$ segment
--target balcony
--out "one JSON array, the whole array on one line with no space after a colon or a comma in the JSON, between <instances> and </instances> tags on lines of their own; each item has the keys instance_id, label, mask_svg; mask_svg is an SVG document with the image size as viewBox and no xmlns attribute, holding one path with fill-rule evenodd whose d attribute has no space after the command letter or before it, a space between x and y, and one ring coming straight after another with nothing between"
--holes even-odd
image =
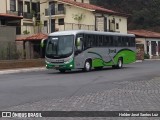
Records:
<instances>
[{"instance_id":1,"label":"balcony","mask_svg":"<svg viewBox=\"0 0 160 120\"><path fill-rule=\"evenodd\" d=\"M8 10L7 13L7 14L19 16L17 11L12 11Z\"/></svg>"},{"instance_id":2,"label":"balcony","mask_svg":"<svg viewBox=\"0 0 160 120\"><path fill-rule=\"evenodd\" d=\"M33 17L32 13L23 12L23 17L27 19L32 19Z\"/></svg>"},{"instance_id":3,"label":"balcony","mask_svg":"<svg viewBox=\"0 0 160 120\"><path fill-rule=\"evenodd\" d=\"M52 10L51 13L51 15L58 15L65 14L65 10L61 10L55 9L55 11ZM50 14L49 9L45 9L45 16L49 16Z\"/></svg>"}]
</instances>

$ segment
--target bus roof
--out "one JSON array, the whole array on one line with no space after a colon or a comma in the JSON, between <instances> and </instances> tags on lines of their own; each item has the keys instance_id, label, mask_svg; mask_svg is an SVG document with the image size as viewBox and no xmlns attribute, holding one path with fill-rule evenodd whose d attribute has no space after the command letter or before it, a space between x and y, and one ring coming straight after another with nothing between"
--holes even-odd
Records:
<instances>
[{"instance_id":1,"label":"bus roof","mask_svg":"<svg viewBox=\"0 0 160 120\"><path fill-rule=\"evenodd\" d=\"M126 36L135 37L135 35L133 34L125 34L113 32L107 32L97 31L83 30L72 30L68 31L60 31L48 34L50 35L48 36L54 36L69 35L75 35L81 33L91 34L100 35L109 35L122 36Z\"/></svg>"}]
</instances>

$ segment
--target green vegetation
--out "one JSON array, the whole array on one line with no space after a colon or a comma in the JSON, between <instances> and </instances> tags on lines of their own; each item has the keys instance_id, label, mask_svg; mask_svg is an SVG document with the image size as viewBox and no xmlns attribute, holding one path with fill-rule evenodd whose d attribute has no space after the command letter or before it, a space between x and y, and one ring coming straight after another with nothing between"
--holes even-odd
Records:
<instances>
[{"instance_id":1,"label":"green vegetation","mask_svg":"<svg viewBox=\"0 0 160 120\"><path fill-rule=\"evenodd\" d=\"M131 15L128 19L128 25L129 29L147 29L155 31L160 31L160 0L105 0L105 3L104 0L91 0L91 3L97 5L102 6L106 8L114 10L119 12L126 13Z\"/></svg>"},{"instance_id":2,"label":"green vegetation","mask_svg":"<svg viewBox=\"0 0 160 120\"><path fill-rule=\"evenodd\" d=\"M149 54L144 53L144 59L149 59Z\"/></svg>"},{"instance_id":3,"label":"green vegetation","mask_svg":"<svg viewBox=\"0 0 160 120\"><path fill-rule=\"evenodd\" d=\"M23 34L27 35L25 34L30 34L30 32L26 30L25 31L24 29Z\"/></svg>"}]
</instances>

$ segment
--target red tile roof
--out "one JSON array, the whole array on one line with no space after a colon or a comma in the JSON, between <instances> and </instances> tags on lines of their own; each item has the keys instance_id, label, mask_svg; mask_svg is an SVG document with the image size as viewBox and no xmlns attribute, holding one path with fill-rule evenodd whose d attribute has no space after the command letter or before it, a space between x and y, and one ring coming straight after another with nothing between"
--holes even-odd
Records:
<instances>
[{"instance_id":1,"label":"red tile roof","mask_svg":"<svg viewBox=\"0 0 160 120\"><path fill-rule=\"evenodd\" d=\"M160 33L150 31L144 30L129 30L128 33L130 34L134 34L138 37L151 38L160 38Z\"/></svg>"},{"instance_id":2,"label":"red tile roof","mask_svg":"<svg viewBox=\"0 0 160 120\"><path fill-rule=\"evenodd\" d=\"M38 33L33 35L32 35L28 37L21 37L16 39L16 41L25 41L38 40L40 40L45 39L49 36L43 33Z\"/></svg>"},{"instance_id":3,"label":"red tile roof","mask_svg":"<svg viewBox=\"0 0 160 120\"><path fill-rule=\"evenodd\" d=\"M86 3L82 3L69 0L59 0L59 2L67 3L73 5L84 8L96 11L104 12L110 14L116 14L114 15L118 14L117 15L127 16L129 15L125 14L113 11L114 10L111 10L101 7Z\"/></svg>"},{"instance_id":4,"label":"red tile roof","mask_svg":"<svg viewBox=\"0 0 160 120\"><path fill-rule=\"evenodd\" d=\"M0 17L4 17L15 18L23 19L23 17L22 16L18 16L9 14L4 13L0 13Z\"/></svg>"}]
</instances>

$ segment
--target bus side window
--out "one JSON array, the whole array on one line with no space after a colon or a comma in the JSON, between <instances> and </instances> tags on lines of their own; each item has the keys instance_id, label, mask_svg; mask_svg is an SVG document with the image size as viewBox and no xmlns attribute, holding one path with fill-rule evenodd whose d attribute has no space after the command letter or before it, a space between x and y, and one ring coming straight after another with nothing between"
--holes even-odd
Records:
<instances>
[{"instance_id":1,"label":"bus side window","mask_svg":"<svg viewBox=\"0 0 160 120\"><path fill-rule=\"evenodd\" d=\"M127 36L125 40L126 41L126 45L128 48L129 44L129 38Z\"/></svg>"},{"instance_id":2,"label":"bus side window","mask_svg":"<svg viewBox=\"0 0 160 120\"><path fill-rule=\"evenodd\" d=\"M126 45L125 37L122 37L122 46L125 47Z\"/></svg>"},{"instance_id":3,"label":"bus side window","mask_svg":"<svg viewBox=\"0 0 160 120\"><path fill-rule=\"evenodd\" d=\"M109 46L109 36L104 36L104 46Z\"/></svg>"},{"instance_id":4,"label":"bus side window","mask_svg":"<svg viewBox=\"0 0 160 120\"><path fill-rule=\"evenodd\" d=\"M88 39L87 37L89 36L85 35L84 36L84 49L87 49L87 45Z\"/></svg>"},{"instance_id":5,"label":"bus side window","mask_svg":"<svg viewBox=\"0 0 160 120\"><path fill-rule=\"evenodd\" d=\"M113 36L114 43L114 47L115 45L117 48L118 44L118 36Z\"/></svg>"},{"instance_id":6,"label":"bus side window","mask_svg":"<svg viewBox=\"0 0 160 120\"><path fill-rule=\"evenodd\" d=\"M109 45L109 46L113 47L111 46L114 46L114 41L113 36L110 36Z\"/></svg>"},{"instance_id":7,"label":"bus side window","mask_svg":"<svg viewBox=\"0 0 160 120\"><path fill-rule=\"evenodd\" d=\"M121 47L122 45L122 37L120 35L118 38L118 46Z\"/></svg>"},{"instance_id":8,"label":"bus side window","mask_svg":"<svg viewBox=\"0 0 160 120\"><path fill-rule=\"evenodd\" d=\"M92 44L91 42L91 38L90 35L85 35L84 45L84 49L90 48Z\"/></svg>"},{"instance_id":9,"label":"bus side window","mask_svg":"<svg viewBox=\"0 0 160 120\"><path fill-rule=\"evenodd\" d=\"M97 36L96 35L92 35L91 40L92 38L91 42L92 40L92 46L95 47L97 46Z\"/></svg>"},{"instance_id":10,"label":"bus side window","mask_svg":"<svg viewBox=\"0 0 160 120\"><path fill-rule=\"evenodd\" d=\"M99 46L103 46L103 36L99 36L98 45Z\"/></svg>"},{"instance_id":11,"label":"bus side window","mask_svg":"<svg viewBox=\"0 0 160 120\"><path fill-rule=\"evenodd\" d=\"M130 38L131 42L131 46L134 47L135 45L135 38L133 37Z\"/></svg>"}]
</instances>

